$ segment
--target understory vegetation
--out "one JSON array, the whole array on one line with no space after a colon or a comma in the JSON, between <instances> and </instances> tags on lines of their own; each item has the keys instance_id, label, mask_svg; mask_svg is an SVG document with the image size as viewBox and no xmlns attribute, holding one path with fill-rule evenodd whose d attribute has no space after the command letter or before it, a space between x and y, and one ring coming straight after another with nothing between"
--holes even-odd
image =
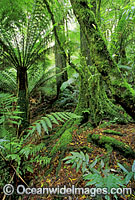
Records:
<instances>
[{"instance_id":1,"label":"understory vegetation","mask_svg":"<svg viewBox=\"0 0 135 200\"><path fill-rule=\"evenodd\" d=\"M0 7L0 200L39 200L43 199L50 200L75 200L135 200L135 194L135 4L134 0L95 0L13 0L0 0ZM82 188L84 192L68 192L64 194L63 192L41 193L44 188L67 188L72 189L73 185L76 188ZM21 184L23 188L28 188L29 194L21 189L19 194L17 189ZM112 188L118 192L112 193Z\"/></svg>"}]
</instances>

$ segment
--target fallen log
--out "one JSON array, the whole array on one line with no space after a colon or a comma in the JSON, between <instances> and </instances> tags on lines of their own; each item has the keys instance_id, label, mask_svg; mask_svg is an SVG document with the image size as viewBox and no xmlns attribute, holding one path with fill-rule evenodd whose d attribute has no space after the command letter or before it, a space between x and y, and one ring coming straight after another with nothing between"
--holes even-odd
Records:
<instances>
[{"instance_id":1,"label":"fallen log","mask_svg":"<svg viewBox=\"0 0 135 200\"><path fill-rule=\"evenodd\" d=\"M126 144L122 142L117 140L117 139L110 137L106 136L102 136L98 134L89 134L87 139L89 143L90 142L93 142L98 145L102 147L106 147L107 144L111 146L113 149L114 150L119 151L123 156L128 157L135 158L135 152L131 147Z\"/></svg>"}]
</instances>

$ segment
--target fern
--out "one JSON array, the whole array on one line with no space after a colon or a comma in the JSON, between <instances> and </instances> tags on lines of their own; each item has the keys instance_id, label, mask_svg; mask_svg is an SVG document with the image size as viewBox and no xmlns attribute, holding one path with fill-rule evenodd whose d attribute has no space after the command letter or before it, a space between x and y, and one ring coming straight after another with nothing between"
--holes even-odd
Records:
<instances>
[{"instance_id":1,"label":"fern","mask_svg":"<svg viewBox=\"0 0 135 200\"><path fill-rule=\"evenodd\" d=\"M7 141L8 140L2 139L0 139L0 143ZM3 148L5 147L0 145L0 148L5 149Z\"/></svg>"},{"instance_id":2,"label":"fern","mask_svg":"<svg viewBox=\"0 0 135 200\"><path fill-rule=\"evenodd\" d=\"M13 124L15 124L19 125L20 123L21 117L18 115L21 113L16 105L14 109L13 106L13 104L16 104L17 100L17 98L10 94L6 93L0 93L0 100L1 98L0 105L0 112L2 115L0 117L0 124L3 124L8 121L9 122Z\"/></svg>"},{"instance_id":3,"label":"fern","mask_svg":"<svg viewBox=\"0 0 135 200\"><path fill-rule=\"evenodd\" d=\"M118 165L123 171L125 175L126 173L125 182L126 186L129 182L129 181L134 180L135 182L135 159L134 161L131 169L129 172L122 164L118 163Z\"/></svg>"},{"instance_id":4,"label":"fern","mask_svg":"<svg viewBox=\"0 0 135 200\"><path fill-rule=\"evenodd\" d=\"M67 156L67 157L63 159L63 161L67 160L69 160L64 163L67 164L72 163L72 165L73 163L72 168L76 167L76 169L77 173L82 165L82 170L83 174L87 169L86 166L88 165L89 161L89 157L87 153L85 155L81 150L79 154L79 152L71 152L72 156Z\"/></svg>"},{"instance_id":5,"label":"fern","mask_svg":"<svg viewBox=\"0 0 135 200\"><path fill-rule=\"evenodd\" d=\"M33 155L34 156L38 154L36 153L39 153L44 147L45 146L44 143L40 143L39 145L30 144L23 147L23 148L20 152L19 154L21 155L25 155L25 156L27 159L29 155Z\"/></svg>"},{"instance_id":6,"label":"fern","mask_svg":"<svg viewBox=\"0 0 135 200\"><path fill-rule=\"evenodd\" d=\"M11 71L7 70L9 71L4 70L6 71L1 71L0 78L1 82L0 80L0 89L3 91L11 93L16 94L16 93L17 89L16 91L17 86L16 81L16 76L14 75L14 71Z\"/></svg>"},{"instance_id":7,"label":"fern","mask_svg":"<svg viewBox=\"0 0 135 200\"><path fill-rule=\"evenodd\" d=\"M49 164L51 160L52 159L46 156L41 156L39 155L34 158L36 159L33 159L29 162L33 162L31 163L35 162L41 165L42 165L42 167Z\"/></svg>"},{"instance_id":8,"label":"fern","mask_svg":"<svg viewBox=\"0 0 135 200\"><path fill-rule=\"evenodd\" d=\"M43 166L41 167L48 165L50 162L51 160L52 159L46 156L43 156L39 154L45 147L44 143L41 143L37 145L31 144L24 146L22 150L19 152L20 156L25 156L27 160L28 158L28 156L32 156L32 160L31 158L30 161L26 161L24 164L23 169L24 172L26 170L32 173L33 172L33 168L31 167L30 163L33 163L34 162L39 164Z\"/></svg>"},{"instance_id":9,"label":"fern","mask_svg":"<svg viewBox=\"0 0 135 200\"><path fill-rule=\"evenodd\" d=\"M49 129L52 129L52 124L55 124L59 125L59 122L63 122L70 119L76 118L80 118L81 117L76 115L76 114L68 112L57 112L55 113L47 114L46 117L42 117L41 119L34 122L29 128L28 133L26 137L26 138L31 135L32 135L36 130L41 137L42 129L43 129L45 133L49 134Z\"/></svg>"}]
</instances>

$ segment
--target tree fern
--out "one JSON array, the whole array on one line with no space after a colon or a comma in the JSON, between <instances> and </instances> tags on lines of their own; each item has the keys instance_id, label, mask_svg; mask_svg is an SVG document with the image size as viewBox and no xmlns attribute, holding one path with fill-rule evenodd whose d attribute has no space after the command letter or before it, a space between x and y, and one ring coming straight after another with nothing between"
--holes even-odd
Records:
<instances>
[{"instance_id":1,"label":"tree fern","mask_svg":"<svg viewBox=\"0 0 135 200\"><path fill-rule=\"evenodd\" d=\"M31 135L36 131L37 131L37 132L41 137L42 129L44 132L45 133L49 134L49 130L52 129L52 124L56 124L59 125L59 122L63 122L67 120L76 118L80 118L81 117L76 115L76 114L69 112L58 112L54 113L48 114L46 116L41 118L41 119L36 121L29 127L27 136L26 137L30 136Z\"/></svg>"},{"instance_id":2,"label":"tree fern","mask_svg":"<svg viewBox=\"0 0 135 200\"><path fill-rule=\"evenodd\" d=\"M0 124L7 123L7 121L11 123L12 124L18 124L18 126L21 119L19 115L20 113L20 112L17 106L16 105L13 109L13 104L16 104L17 100L17 98L10 94L6 93L0 93L0 100L1 98L0 105L0 114L1 112L0 120Z\"/></svg>"}]
</instances>

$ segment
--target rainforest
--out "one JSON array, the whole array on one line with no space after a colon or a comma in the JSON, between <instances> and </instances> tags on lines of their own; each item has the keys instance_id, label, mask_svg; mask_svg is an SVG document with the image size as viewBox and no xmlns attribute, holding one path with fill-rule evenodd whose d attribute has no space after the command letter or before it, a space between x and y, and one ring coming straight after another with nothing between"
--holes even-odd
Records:
<instances>
[{"instance_id":1,"label":"rainforest","mask_svg":"<svg viewBox=\"0 0 135 200\"><path fill-rule=\"evenodd\" d=\"M9 0L0 0L0 199L5 200L116 200L135 200L135 195L135 0L129 0Z\"/></svg>"}]
</instances>

